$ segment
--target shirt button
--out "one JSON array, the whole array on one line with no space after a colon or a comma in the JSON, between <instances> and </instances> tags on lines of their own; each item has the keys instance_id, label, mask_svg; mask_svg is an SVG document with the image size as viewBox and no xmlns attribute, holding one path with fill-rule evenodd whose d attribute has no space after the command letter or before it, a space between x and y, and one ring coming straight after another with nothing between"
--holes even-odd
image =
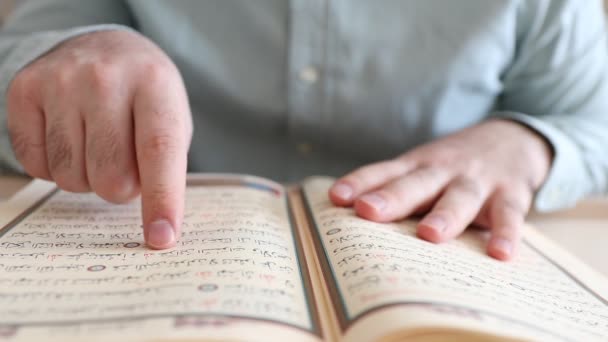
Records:
<instances>
[{"instance_id":1,"label":"shirt button","mask_svg":"<svg viewBox=\"0 0 608 342\"><path fill-rule=\"evenodd\" d=\"M300 70L298 75L300 79L301 80L307 83L312 83L310 84L317 82L319 78L319 72L317 68L310 66L309 66Z\"/></svg>"},{"instance_id":2,"label":"shirt button","mask_svg":"<svg viewBox=\"0 0 608 342\"><path fill-rule=\"evenodd\" d=\"M311 153L312 151L312 144L307 142L301 142L297 144L296 145L296 149L299 153L303 155L307 155Z\"/></svg>"}]
</instances>

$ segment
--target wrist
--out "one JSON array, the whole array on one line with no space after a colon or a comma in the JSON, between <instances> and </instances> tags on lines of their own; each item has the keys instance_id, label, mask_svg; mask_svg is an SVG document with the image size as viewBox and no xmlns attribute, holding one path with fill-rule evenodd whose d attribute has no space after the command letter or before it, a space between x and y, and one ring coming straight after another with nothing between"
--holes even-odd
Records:
<instances>
[{"instance_id":1,"label":"wrist","mask_svg":"<svg viewBox=\"0 0 608 342\"><path fill-rule=\"evenodd\" d=\"M510 131L511 139L508 141L518 144L520 153L521 162L528 167L531 172L530 183L531 188L535 191L539 189L546 179L552 165L554 157L554 149L552 143L544 135L534 128L520 121L508 119L493 119L492 121L506 128Z\"/></svg>"}]
</instances>

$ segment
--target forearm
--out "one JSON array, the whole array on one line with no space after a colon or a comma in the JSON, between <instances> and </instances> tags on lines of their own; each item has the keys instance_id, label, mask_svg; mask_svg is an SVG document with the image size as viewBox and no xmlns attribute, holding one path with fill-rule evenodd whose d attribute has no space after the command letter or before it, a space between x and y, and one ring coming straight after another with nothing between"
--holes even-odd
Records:
<instances>
[{"instance_id":1,"label":"forearm","mask_svg":"<svg viewBox=\"0 0 608 342\"><path fill-rule=\"evenodd\" d=\"M608 156L603 149L608 143L608 61L605 20L600 1L579 2L550 2L551 6L546 8L539 6L540 2L525 2L526 6L537 7L533 12L536 19L527 23L525 34L521 36L519 43L521 51L518 58L509 68L504 77L504 93L497 105L495 116L509 118L528 126L545 137L552 147L554 153L552 166L544 184L537 193L534 206L538 211L547 211L572 206L580 199L590 194L604 192L608 189Z\"/></svg>"},{"instance_id":2,"label":"forearm","mask_svg":"<svg viewBox=\"0 0 608 342\"><path fill-rule=\"evenodd\" d=\"M537 117L526 114L514 112L501 112L496 115L514 120L531 128L544 137L551 145L553 152L553 159L552 166L542 187L538 190L534 202L534 208L539 211L549 211L572 206L580 199L591 194L595 194L605 192L608 185L608 155L603 150L603 146L608 146L608 121L600 117L587 117L572 115Z\"/></svg>"}]
</instances>

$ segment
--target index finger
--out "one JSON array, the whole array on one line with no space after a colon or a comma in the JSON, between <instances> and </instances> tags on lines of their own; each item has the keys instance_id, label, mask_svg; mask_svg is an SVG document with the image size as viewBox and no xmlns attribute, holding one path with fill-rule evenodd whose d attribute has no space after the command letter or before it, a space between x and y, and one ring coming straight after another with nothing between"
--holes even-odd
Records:
<instances>
[{"instance_id":1,"label":"index finger","mask_svg":"<svg viewBox=\"0 0 608 342\"><path fill-rule=\"evenodd\" d=\"M332 186L329 191L330 200L336 205L343 206L351 206L360 195L370 191L394 180L415 168L415 163L409 160L398 158L374 163L361 167L337 180Z\"/></svg>"},{"instance_id":2,"label":"index finger","mask_svg":"<svg viewBox=\"0 0 608 342\"><path fill-rule=\"evenodd\" d=\"M183 216L187 166L187 156L191 133L190 111L184 86L179 76L162 76L152 73L137 90L134 96L134 123L136 152L141 185L144 237L149 247L157 249L171 248L179 236Z\"/></svg>"}]
</instances>

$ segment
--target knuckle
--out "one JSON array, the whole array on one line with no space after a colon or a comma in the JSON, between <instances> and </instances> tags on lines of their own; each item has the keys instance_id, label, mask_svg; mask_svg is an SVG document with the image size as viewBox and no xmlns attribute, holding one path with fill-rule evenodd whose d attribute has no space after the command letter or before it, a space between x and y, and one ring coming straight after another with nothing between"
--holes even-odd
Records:
<instances>
[{"instance_id":1,"label":"knuckle","mask_svg":"<svg viewBox=\"0 0 608 342\"><path fill-rule=\"evenodd\" d=\"M118 161L120 153L120 135L116 127L110 124L102 124L93 132L87 147L87 163L92 163L92 166L97 170L104 170L115 166Z\"/></svg>"},{"instance_id":2,"label":"knuckle","mask_svg":"<svg viewBox=\"0 0 608 342\"><path fill-rule=\"evenodd\" d=\"M173 70L171 64L161 58L156 58L148 61L143 64L141 71L145 76L146 82L163 82L172 74Z\"/></svg>"},{"instance_id":3,"label":"knuckle","mask_svg":"<svg viewBox=\"0 0 608 342\"><path fill-rule=\"evenodd\" d=\"M496 187L496 191L503 197L516 198L524 199L533 197L534 192L528 185L525 181L520 181L508 180L503 182L499 182Z\"/></svg>"},{"instance_id":4,"label":"knuckle","mask_svg":"<svg viewBox=\"0 0 608 342\"><path fill-rule=\"evenodd\" d=\"M474 177L477 175L482 174L482 171L487 164L483 161L478 158L472 158L467 160L464 166L465 170L465 174L472 176L470 177Z\"/></svg>"},{"instance_id":5,"label":"knuckle","mask_svg":"<svg viewBox=\"0 0 608 342\"><path fill-rule=\"evenodd\" d=\"M53 81L53 87L58 92L62 94L67 94L71 88L74 82L74 71L69 67L64 66L60 65L54 70Z\"/></svg>"},{"instance_id":6,"label":"knuckle","mask_svg":"<svg viewBox=\"0 0 608 342\"><path fill-rule=\"evenodd\" d=\"M450 206L445 206L441 207L434 207L429 215L437 216L442 218L449 226L456 225L456 226L465 224L465 216L463 212L457 208Z\"/></svg>"},{"instance_id":7,"label":"knuckle","mask_svg":"<svg viewBox=\"0 0 608 342\"><path fill-rule=\"evenodd\" d=\"M513 184L503 184L497 187L496 194L493 202L494 208L504 215L522 217L526 215L531 204L532 198L532 194L527 189L525 184L520 185L511 183Z\"/></svg>"},{"instance_id":8,"label":"knuckle","mask_svg":"<svg viewBox=\"0 0 608 342\"><path fill-rule=\"evenodd\" d=\"M50 124L46 139L47 157L49 169L54 178L56 173L57 175L63 170L69 169L72 165L73 156L72 147L69 142L67 134L61 121L58 120Z\"/></svg>"},{"instance_id":9,"label":"knuckle","mask_svg":"<svg viewBox=\"0 0 608 342\"><path fill-rule=\"evenodd\" d=\"M386 169L403 169L405 163L397 159L392 160L387 160L362 166L356 169L356 170L344 177L344 180L355 187L362 188L377 182L379 178L387 178Z\"/></svg>"},{"instance_id":10,"label":"knuckle","mask_svg":"<svg viewBox=\"0 0 608 342\"><path fill-rule=\"evenodd\" d=\"M495 235L500 236L506 238L518 236L523 225L524 220L523 215L512 213L509 215L504 215L502 219L499 223L494 223L492 230Z\"/></svg>"},{"instance_id":11,"label":"knuckle","mask_svg":"<svg viewBox=\"0 0 608 342\"><path fill-rule=\"evenodd\" d=\"M402 175L408 172L413 166L416 161L412 158L407 157L405 158L400 157L388 160L380 163L383 168L392 170L392 174L397 175Z\"/></svg>"},{"instance_id":12,"label":"knuckle","mask_svg":"<svg viewBox=\"0 0 608 342\"><path fill-rule=\"evenodd\" d=\"M496 203L502 212L507 214L521 216L523 217L528 211L528 201L520 199L516 199L511 197L501 197Z\"/></svg>"},{"instance_id":13,"label":"knuckle","mask_svg":"<svg viewBox=\"0 0 608 342\"><path fill-rule=\"evenodd\" d=\"M456 180L456 185L459 190L476 199L482 199L484 196L484 192L482 184L479 181L469 177L461 177Z\"/></svg>"},{"instance_id":14,"label":"knuckle","mask_svg":"<svg viewBox=\"0 0 608 342\"><path fill-rule=\"evenodd\" d=\"M512 192L515 190L519 190L521 187L515 182L511 180L507 179L508 180L498 181L496 185L496 189L497 193L502 194Z\"/></svg>"},{"instance_id":15,"label":"knuckle","mask_svg":"<svg viewBox=\"0 0 608 342\"><path fill-rule=\"evenodd\" d=\"M166 198L173 198L176 196L173 196L175 192L168 184L160 183L154 183L148 193L148 199L150 199L154 201L154 202L158 202L163 199Z\"/></svg>"},{"instance_id":16,"label":"knuckle","mask_svg":"<svg viewBox=\"0 0 608 342\"><path fill-rule=\"evenodd\" d=\"M454 146L447 146L443 145L439 146L435 145L437 143L430 143L430 145L424 146L416 150L416 157L420 159L420 165L423 167L437 167L452 168L462 159L462 151Z\"/></svg>"},{"instance_id":17,"label":"knuckle","mask_svg":"<svg viewBox=\"0 0 608 342\"><path fill-rule=\"evenodd\" d=\"M121 133L117 127L108 123L101 125L93 132L89 138L86 151L87 167L89 170L91 186L98 195L106 200L115 203L123 203L129 201L138 193L137 184L136 168L133 160L131 160L129 154L121 144Z\"/></svg>"},{"instance_id":18,"label":"knuckle","mask_svg":"<svg viewBox=\"0 0 608 342\"><path fill-rule=\"evenodd\" d=\"M356 169L352 172L344 177L344 181L345 181L352 185L356 187L362 186L363 184L367 183L374 173L372 165L366 165L360 167Z\"/></svg>"},{"instance_id":19,"label":"knuckle","mask_svg":"<svg viewBox=\"0 0 608 342\"><path fill-rule=\"evenodd\" d=\"M427 184L430 182L434 182L438 180L443 179L445 173L443 168L438 166L427 166L416 170L406 176L411 180L416 183L423 184Z\"/></svg>"},{"instance_id":20,"label":"knuckle","mask_svg":"<svg viewBox=\"0 0 608 342\"><path fill-rule=\"evenodd\" d=\"M115 70L116 68L111 61L97 61L86 66L86 74L93 91L103 96L108 95L116 91L116 77L117 73Z\"/></svg>"},{"instance_id":21,"label":"knuckle","mask_svg":"<svg viewBox=\"0 0 608 342\"><path fill-rule=\"evenodd\" d=\"M84 168L84 164L81 165L78 161L78 157L75 153L74 147L71 143L66 129L64 123L61 119L57 119L50 123L48 129L46 139L46 158L50 175L61 189L72 192L84 192L91 191L86 177L86 172Z\"/></svg>"},{"instance_id":22,"label":"knuckle","mask_svg":"<svg viewBox=\"0 0 608 342\"><path fill-rule=\"evenodd\" d=\"M378 195L385 200L388 206L397 206L402 209L406 207L406 202L403 201L404 197L404 193L393 187L383 187L373 192Z\"/></svg>"},{"instance_id":23,"label":"knuckle","mask_svg":"<svg viewBox=\"0 0 608 342\"><path fill-rule=\"evenodd\" d=\"M148 209L152 212L162 213L168 208L172 206L178 197L178 192L167 184L157 183L153 183L144 193L144 200Z\"/></svg>"},{"instance_id":24,"label":"knuckle","mask_svg":"<svg viewBox=\"0 0 608 342\"><path fill-rule=\"evenodd\" d=\"M152 135L143 141L142 148L145 157L153 159L165 158L168 156L175 156L178 152L179 144L176 137L170 134L166 133L159 132Z\"/></svg>"},{"instance_id":25,"label":"knuckle","mask_svg":"<svg viewBox=\"0 0 608 342\"><path fill-rule=\"evenodd\" d=\"M172 130L173 131L182 131L182 129L186 127L186 124L182 121L184 121L184 116L175 111L171 110L166 110L159 108L150 108L147 115L149 115L151 120L155 120L162 123L163 127L166 131Z\"/></svg>"},{"instance_id":26,"label":"knuckle","mask_svg":"<svg viewBox=\"0 0 608 342\"><path fill-rule=\"evenodd\" d=\"M443 178L443 177L445 173L444 169L441 167L431 167L422 169L424 171L419 174L419 178L433 180Z\"/></svg>"}]
</instances>

